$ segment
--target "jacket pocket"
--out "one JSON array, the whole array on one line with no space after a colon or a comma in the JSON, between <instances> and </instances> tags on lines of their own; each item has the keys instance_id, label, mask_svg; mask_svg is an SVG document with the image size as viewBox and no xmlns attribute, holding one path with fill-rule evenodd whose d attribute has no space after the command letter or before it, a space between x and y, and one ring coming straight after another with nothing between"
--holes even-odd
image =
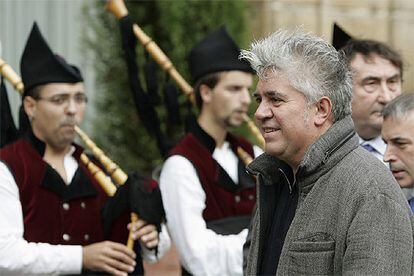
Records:
<instances>
[{"instance_id":1,"label":"jacket pocket","mask_svg":"<svg viewBox=\"0 0 414 276\"><path fill-rule=\"evenodd\" d=\"M335 242L329 235L322 233L317 233L317 234L292 242L289 248L288 256L289 260L289 271L296 274L317 275L328 275L334 273L334 258Z\"/></svg>"}]
</instances>

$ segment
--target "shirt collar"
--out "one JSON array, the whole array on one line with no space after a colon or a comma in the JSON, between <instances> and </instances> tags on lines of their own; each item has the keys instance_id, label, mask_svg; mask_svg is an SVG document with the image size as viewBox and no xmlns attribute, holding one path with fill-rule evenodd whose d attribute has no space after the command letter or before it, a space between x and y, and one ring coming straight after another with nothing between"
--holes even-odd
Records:
<instances>
[{"instance_id":1,"label":"shirt collar","mask_svg":"<svg viewBox=\"0 0 414 276\"><path fill-rule=\"evenodd\" d=\"M36 150L43 158L45 152L46 146L45 142L39 139L34 133L31 128L25 133L24 137ZM65 154L65 158L66 157L74 155L80 155L81 152L79 153L75 153L76 151L83 151L83 149L81 149L77 150L74 143L70 146L70 147L69 151Z\"/></svg>"},{"instance_id":2,"label":"shirt collar","mask_svg":"<svg viewBox=\"0 0 414 276\"><path fill-rule=\"evenodd\" d=\"M385 154L386 146L385 142L383 141L381 136L377 136L377 137L370 140L364 140L363 138L359 137L359 144L362 145L368 144L370 145L378 152L383 156Z\"/></svg>"},{"instance_id":3,"label":"shirt collar","mask_svg":"<svg viewBox=\"0 0 414 276\"><path fill-rule=\"evenodd\" d=\"M32 145L39 154L39 155L43 157L45 152L45 147L46 149L45 143L38 138L36 137L31 128L30 127L26 133L25 132L24 139L25 139Z\"/></svg>"},{"instance_id":4,"label":"shirt collar","mask_svg":"<svg viewBox=\"0 0 414 276\"><path fill-rule=\"evenodd\" d=\"M199 125L195 117L189 117L191 118L187 119L186 126L186 132L192 133L203 146L207 148L209 152L213 153L216 146L215 140Z\"/></svg>"}]
</instances>

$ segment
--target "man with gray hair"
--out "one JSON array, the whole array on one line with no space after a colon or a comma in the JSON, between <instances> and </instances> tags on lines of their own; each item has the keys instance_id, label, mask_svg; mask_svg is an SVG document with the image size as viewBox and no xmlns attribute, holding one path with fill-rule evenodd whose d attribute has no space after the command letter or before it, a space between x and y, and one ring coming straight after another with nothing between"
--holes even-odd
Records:
<instances>
[{"instance_id":1,"label":"man with gray hair","mask_svg":"<svg viewBox=\"0 0 414 276\"><path fill-rule=\"evenodd\" d=\"M403 67L404 68L403 60L400 54L388 45L380 41L351 38L341 49L345 54L349 68L352 73L353 85L352 116L359 139L359 144L383 162L388 167L390 164L384 161L384 157L386 145L381 137L381 129L383 122L382 109L393 99L402 94ZM409 202L414 202L414 188L407 188L405 184L401 189Z\"/></svg>"},{"instance_id":2,"label":"man with gray hair","mask_svg":"<svg viewBox=\"0 0 414 276\"><path fill-rule=\"evenodd\" d=\"M383 110L384 121L382 128L382 137L386 144L387 144L384 156L384 161L389 163L391 171L401 188L410 188L414 186L414 93L405 93L392 100ZM411 208L414 212L414 201L412 198L409 202Z\"/></svg>"},{"instance_id":3,"label":"man with gray hair","mask_svg":"<svg viewBox=\"0 0 414 276\"><path fill-rule=\"evenodd\" d=\"M379 159L383 160L385 149L385 145L381 138L381 128L383 121L381 112L386 104L402 93L402 86L403 64L402 58L397 52L387 45L381 42L372 40L352 39L340 50L344 51L347 60L348 66L353 75L353 85L352 116L359 139L360 145L366 149Z\"/></svg>"},{"instance_id":4,"label":"man with gray hair","mask_svg":"<svg viewBox=\"0 0 414 276\"><path fill-rule=\"evenodd\" d=\"M316 275L337 274L390 274L407 275L412 273L413 247L413 219L408 205L400 189L389 171L380 161L359 145L351 115L351 102L352 94L351 79L344 57L323 40L300 31L290 32L281 30L251 45L251 50L242 51L241 57L248 60L259 76L259 81L254 95L259 105L255 116L266 142L265 153L254 160L248 167L248 171L257 176L258 182L257 208L251 226L250 240L245 244L248 249L246 274L250 275L261 274L271 275L304 274Z\"/></svg>"}]
</instances>

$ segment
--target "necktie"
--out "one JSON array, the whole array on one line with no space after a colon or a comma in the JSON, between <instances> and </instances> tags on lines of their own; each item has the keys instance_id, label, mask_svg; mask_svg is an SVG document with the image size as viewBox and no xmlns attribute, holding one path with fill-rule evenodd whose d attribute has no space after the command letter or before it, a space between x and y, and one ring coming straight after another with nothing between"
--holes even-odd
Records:
<instances>
[{"instance_id":1,"label":"necktie","mask_svg":"<svg viewBox=\"0 0 414 276\"><path fill-rule=\"evenodd\" d=\"M361 146L367 150L367 151L372 152L377 152L375 148L374 148L369 144L362 144Z\"/></svg>"},{"instance_id":2,"label":"necktie","mask_svg":"<svg viewBox=\"0 0 414 276\"><path fill-rule=\"evenodd\" d=\"M408 201L412 211L414 212L414 198L412 198L409 200Z\"/></svg>"}]
</instances>

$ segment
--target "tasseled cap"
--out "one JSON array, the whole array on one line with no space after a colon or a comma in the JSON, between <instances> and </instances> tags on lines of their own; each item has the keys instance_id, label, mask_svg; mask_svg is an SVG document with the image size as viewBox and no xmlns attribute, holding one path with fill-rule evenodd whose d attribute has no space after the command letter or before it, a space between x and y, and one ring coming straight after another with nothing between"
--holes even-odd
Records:
<instances>
[{"instance_id":1,"label":"tasseled cap","mask_svg":"<svg viewBox=\"0 0 414 276\"><path fill-rule=\"evenodd\" d=\"M225 27L221 27L220 29L208 35L196 45L191 51L188 57L188 61L191 77L194 82L204 75L215 72L237 70L253 73L252 69L247 61L239 59L240 49L228 33Z\"/></svg>"},{"instance_id":2,"label":"tasseled cap","mask_svg":"<svg viewBox=\"0 0 414 276\"><path fill-rule=\"evenodd\" d=\"M34 22L33 26L20 61L21 73L23 82L25 89L25 94L35 86L50 83L71 83L84 82L81 73L77 67L67 63L63 58L53 53L41 33L36 22Z\"/></svg>"}]
</instances>

